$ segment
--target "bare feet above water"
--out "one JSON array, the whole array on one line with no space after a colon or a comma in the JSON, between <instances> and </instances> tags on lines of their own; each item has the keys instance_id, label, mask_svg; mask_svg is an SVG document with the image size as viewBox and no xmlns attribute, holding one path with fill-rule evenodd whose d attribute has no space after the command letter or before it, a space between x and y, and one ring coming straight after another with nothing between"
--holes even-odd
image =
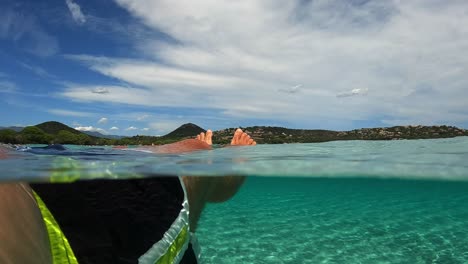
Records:
<instances>
[{"instance_id":1,"label":"bare feet above water","mask_svg":"<svg viewBox=\"0 0 468 264\"><path fill-rule=\"evenodd\" d=\"M256 145L256 143L249 135L238 128L235 132L233 137L231 141L231 145L236 146L234 145L241 146L252 145Z\"/></svg>"},{"instance_id":2,"label":"bare feet above water","mask_svg":"<svg viewBox=\"0 0 468 264\"><path fill-rule=\"evenodd\" d=\"M202 132L198 135L197 135L196 139L204 142L208 144L208 145L212 145L212 136L213 134L211 130L207 130L206 133Z\"/></svg>"},{"instance_id":3,"label":"bare feet above water","mask_svg":"<svg viewBox=\"0 0 468 264\"><path fill-rule=\"evenodd\" d=\"M235 132L231 141L231 146L239 146L256 145L256 143L249 135L238 128ZM209 145L212 145L212 139L213 133L211 130L207 130L206 133L203 132L198 135L197 135L196 139L206 143Z\"/></svg>"}]
</instances>

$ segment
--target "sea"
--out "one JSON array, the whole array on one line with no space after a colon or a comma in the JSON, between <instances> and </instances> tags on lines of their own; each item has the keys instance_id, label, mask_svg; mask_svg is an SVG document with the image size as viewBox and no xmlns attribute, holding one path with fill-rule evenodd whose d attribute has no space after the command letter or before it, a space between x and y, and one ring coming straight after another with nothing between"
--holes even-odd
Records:
<instances>
[{"instance_id":1,"label":"sea","mask_svg":"<svg viewBox=\"0 0 468 264\"><path fill-rule=\"evenodd\" d=\"M468 136L446 139L375 141L340 141L304 144L263 145L239 147L214 146L213 150L188 153L160 155L130 150L121 150L108 147L89 147L66 145L66 150L35 150L20 148L6 159L0 160L0 181L42 181L50 179L83 179L106 178L118 179L155 176L247 176L245 183L236 195L229 201L207 205L200 220L197 231L202 263L220 264L305 263L468 263Z\"/></svg>"}]
</instances>

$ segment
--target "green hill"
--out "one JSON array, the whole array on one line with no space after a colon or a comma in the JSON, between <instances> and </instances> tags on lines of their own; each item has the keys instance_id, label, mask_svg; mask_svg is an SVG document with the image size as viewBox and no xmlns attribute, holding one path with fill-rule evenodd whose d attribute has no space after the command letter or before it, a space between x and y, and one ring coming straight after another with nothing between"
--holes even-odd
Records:
<instances>
[{"instance_id":1,"label":"green hill","mask_svg":"<svg viewBox=\"0 0 468 264\"><path fill-rule=\"evenodd\" d=\"M16 132L10 129L0 129L0 142L16 144L49 144L53 143L87 145L148 145L155 144L157 145L171 143L186 138L193 138L198 134L205 131L204 129L192 123L188 123L183 125L166 135L161 137L151 136L143 136L137 135L132 137L114 138L106 138L98 137L79 131L59 122L53 121L49 121L33 126L25 127L21 132Z\"/></svg>"},{"instance_id":2,"label":"green hill","mask_svg":"<svg viewBox=\"0 0 468 264\"><path fill-rule=\"evenodd\" d=\"M200 133L203 132L207 132L204 129L192 123L187 123L182 125L178 128L164 136L162 137L165 138L179 138L194 137Z\"/></svg>"},{"instance_id":3,"label":"green hill","mask_svg":"<svg viewBox=\"0 0 468 264\"><path fill-rule=\"evenodd\" d=\"M39 128L43 131L48 134L56 135L57 134L61 131L67 131L71 133L79 135L79 134L83 134L83 133L68 126L59 122L53 121L48 121L50 122L45 122L34 126Z\"/></svg>"},{"instance_id":4,"label":"green hill","mask_svg":"<svg viewBox=\"0 0 468 264\"><path fill-rule=\"evenodd\" d=\"M26 127L19 132L16 132L12 130L0 130L0 142L18 144L49 144L53 143L68 144L91 145L97 145L110 144L113 142L97 138L86 134L76 130L61 123L53 121L52 121Z\"/></svg>"},{"instance_id":5,"label":"green hill","mask_svg":"<svg viewBox=\"0 0 468 264\"><path fill-rule=\"evenodd\" d=\"M282 127L258 126L251 127L241 128L260 144L270 144L293 143L323 142L334 140L339 140L338 136L340 132L328 130L316 130L294 129L290 129ZM225 144L229 143L236 128L229 128L224 130L214 131L213 139L213 143L218 144Z\"/></svg>"},{"instance_id":6,"label":"green hill","mask_svg":"<svg viewBox=\"0 0 468 264\"><path fill-rule=\"evenodd\" d=\"M146 136L138 135L130 137L122 138L123 139L116 140L117 144L122 145L151 145L153 144L158 145L172 143L184 139L189 138L193 138L197 135L202 132L206 132L204 129L192 123L188 123L182 125L173 131L163 136Z\"/></svg>"},{"instance_id":7,"label":"green hill","mask_svg":"<svg viewBox=\"0 0 468 264\"><path fill-rule=\"evenodd\" d=\"M242 129L260 144L303 143L308 143L341 140L389 140L412 139L447 138L461 136L468 136L468 130L462 129L452 126L417 126L399 126L380 128L367 128L345 131L291 129L280 127L259 126L247 127ZM0 142L18 144L31 144L35 143L46 144L54 143L67 144L90 145L157 145L170 143L187 138L193 138L198 134L206 130L194 124L190 123L185 124L164 136L159 137L151 136L140 136L140 135L118 139L100 138L88 135L58 122L50 121L33 126L25 127L20 133L10 129L0 129ZM214 131L213 143L217 144L228 144L236 128L229 128L224 130Z\"/></svg>"},{"instance_id":8,"label":"green hill","mask_svg":"<svg viewBox=\"0 0 468 264\"><path fill-rule=\"evenodd\" d=\"M468 136L468 130L462 129L452 126L399 126L380 128L365 128L347 131L313 130L295 129L291 129L280 127L256 126L243 128L248 134L260 144L302 143L309 143L330 141L343 140L390 140L413 139L446 138L461 136ZM222 130L215 131L213 141L216 144L228 144L236 128L230 128Z\"/></svg>"}]
</instances>

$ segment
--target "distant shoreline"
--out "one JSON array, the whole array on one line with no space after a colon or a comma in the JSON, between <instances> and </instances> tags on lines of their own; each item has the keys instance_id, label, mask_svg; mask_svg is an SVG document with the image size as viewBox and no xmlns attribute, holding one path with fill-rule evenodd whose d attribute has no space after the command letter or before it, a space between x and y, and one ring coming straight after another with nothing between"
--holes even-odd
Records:
<instances>
[{"instance_id":1,"label":"distant shoreline","mask_svg":"<svg viewBox=\"0 0 468 264\"><path fill-rule=\"evenodd\" d=\"M401 126L370 128L364 128L347 131L339 131L316 129L292 129L281 127L260 126L244 127L240 127L245 131L260 144L305 143L310 143L345 140L396 140L450 138L461 136L468 136L468 130L452 126L429 126L416 125L412 126ZM184 139L191 138L206 130L196 125L191 123L185 124L164 136L143 136L139 135L131 137L115 138L105 138L105 135L97 136L90 135L74 129L58 122L50 121L33 126L26 127L19 131L15 131L10 129L0 129L0 142L14 144L49 144L53 143L83 145L158 145L170 143ZM214 131L214 144L228 144L236 128L228 128L226 129Z\"/></svg>"},{"instance_id":2,"label":"distant shoreline","mask_svg":"<svg viewBox=\"0 0 468 264\"><path fill-rule=\"evenodd\" d=\"M412 126L399 126L371 128L364 128L347 131L319 130L291 129L279 127L274 127L258 126L243 128L250 135L260 144L265 143L271 144L292 143L309 143L333 141L348 140L400 140L423 139L451 138L461 136L468 136L468 130L463 129L452 126L429 126L416 125ZM215 137L219 137L222 142L228 140L234 129L232 128L213 132Z\"/></svg>"}]
</instances>

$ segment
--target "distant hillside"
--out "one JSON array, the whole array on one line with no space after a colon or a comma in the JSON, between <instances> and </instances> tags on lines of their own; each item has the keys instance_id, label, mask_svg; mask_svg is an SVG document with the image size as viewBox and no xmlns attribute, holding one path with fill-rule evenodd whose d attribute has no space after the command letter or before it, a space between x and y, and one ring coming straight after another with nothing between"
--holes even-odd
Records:
<instances>
[{"instance_id":1,"label":"distant hillside","mask_svg":"<svg viewBox=\"0 0 468 264\"><path fill-rule=\"evenodd\" d=\"M315 130L293 129L278 127L256 126L243 128L246 132L260 144L300 143L308 143L341 140L390 140L413 139L446 138L461 136L468 136L468 130L458 128L451 126L422 126L398 126L382 128L366 128L347 131ZM214 132L213 142L216 144L228 144L236 128L230 128Z\"/></svg>"},{"instance_id":2,"label":"distant hillside","mask_svg":"<svg viewBox=\"0 0 468 264\"><path fill-rule=\"evenodd\" d=\"M12 130L16 132L19 132L23 130L25 128L23 127L15 126L12 126L8 127L0 127L0 130Z\"/></svg>"},{"instance_id":3,"label":"distant hillside","mask_svg":"<svg viewBox=\"0 0 468 264\"><path fill-rule=\"evenodd\" d=\"M163 136L146 136L138 135L130 137L123 138L118 140L118 144L125 145L151 145L153 144L158 145L176 142L177 141L188 138L193 138L200 133L205 131L204 129L192 123L188 123L182 125L173 131Z\"/></svg>"},{"instance_id":4,"label":"distant hillside","mask_svg":"<svg viewBox=\"0 0 468 264\"><path fill-rule=\"evenodd\" d=\"M178 128L168 134L163 136L165 138L178 138L193 137L197 135L202 132L207 132L204 129L192 123L186 123L188 124L184 124Z\"/></svg>"},{"instance_id":5,"label":"distant hillside","mask_svg":"<svg viewBox=\"0 0 468 264\"><path fill-rule=\"evenodd\" d=\"M59 122L53 121L48 121L50 122L45 122L34 126L39 128L45 133L54 135L59 133L59 132L64 130L70 132L74 134L81 134L83 133L70 127Z\"/></svg>"},{"instance_id":6,"label":"distant hillside","mask_svg":"<svg viewBox=\"0 0 468 264\"><path fill-rule=\"evenodd\" d=\"M345 131L291 129L280 127L257 126L241 128L260 144L303 143L308 143L341 140L390 140L413 139L446 138L461 136L468 136L468 130L458 128L451 126L399 126L380 128L367 128ZM96 133L86 134L69 127L61 123L52 121L40 124L36 126L30 126L26 127L19 132L9 129L0 129L0 142L18 144L26 144L39 143L46 144L53 143L87 145L157 145L171 143L186 138L193 138L198 134L206 131L202 128L192 123L185 124L173 131L162 137L146 136L140 136L126 137L119 139L110 139L99 133L101 138ZM218 144L228 144L236 128L229 128L224 130L214 131L213 143Z\"/></svg>"},{"instance_id":7,"label":"distant hillside","mask_svg":"<svg viewBox=\"0 0 468 264\"><path fill-rule=\"evenodd\" d=\"M10 129L0 129L0 142L16 144L31 144L35 143L42 144L58 143L63 144L94 145L149 145L153 144L157 145L171 143L186 138L194 137L205 130L196 125L191 123L185 124L168 134L162 137L148 136L142 136L138 135L131 137L125 137L110 135L106 135L96 132L81 132L59 122L53 121L49 121L33 126L25 127L21 132L17 132Z\"/></svg>"},{"instance_id":8,"label":"distant hillside","mask_svg":"<svg viewBox=\"0 0 468 264\"><path fill-rule=\"evenodd\" d=\"M326 141L337 140L338 133L340 132L328 130L314 130L294 129L290 129L281 127L259 126L255 126L251 127L241 128L260 144L269 144L292 143L324 142ZM214 131L213 139L213 143L218 144L229 144L236 128L229 128L224 130Z\"/></svg>"},{"instance_id":9,"label":"distant hillside","mask_svg":"<svg viewBox=\"0 0 468 264\"><path fill-rule=\"evenodd\" d=\"M98 145L113 144L113 141L107 139L103 139L88 135L58 122L51 121L32 126L28 126L18 132L8 129L0 130L0 142L16 144L49 144L53 143L87 145Z\"/></svg>"},{"instance_id":10,"label":"distant hillside","mask_svg":"<svg viewBox=\"0 0 468 264\"><path fill-rule=\"evenodd\" d=\"M113 139L119 139L124 138L124 136L112 135L107 135L100 133L96 131L81 131L84 133L88 135L100 138Z\"/></svg>"}]
</instances>

